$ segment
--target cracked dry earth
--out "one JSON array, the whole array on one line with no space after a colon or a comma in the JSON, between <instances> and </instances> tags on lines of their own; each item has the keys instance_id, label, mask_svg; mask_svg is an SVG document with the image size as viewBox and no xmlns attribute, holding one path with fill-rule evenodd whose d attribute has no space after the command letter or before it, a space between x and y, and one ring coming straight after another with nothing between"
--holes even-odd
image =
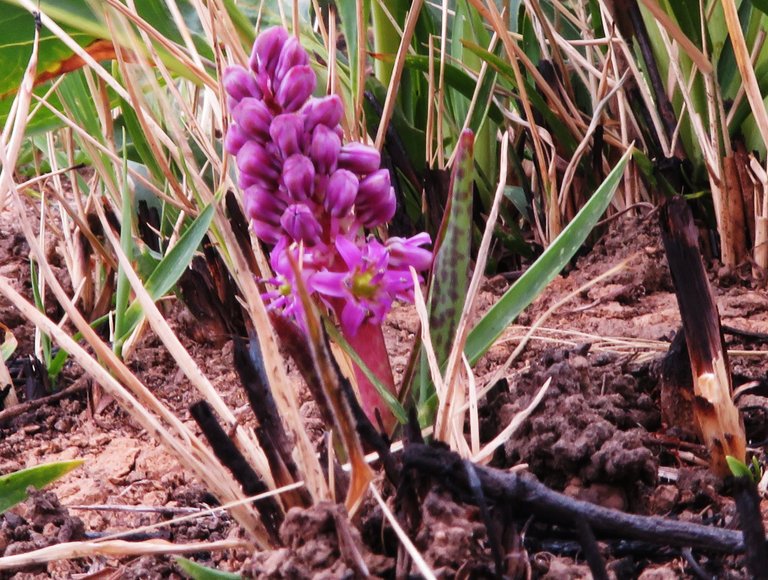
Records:
<instances>
[{"instance_id":1,"label":"cracked dry earth","mask_svg":"<svg viewBox=\"0 0 768 580\"><path fill-rule=\"evenodd\" d=\"M491 465L504 469L523 464L547 485L570 496L621 510L736 528L734 502L707 469L702 446L667 428L661 406L659 378L661 360L681 322L654 219L622 218L523 314L475 368L479 386L492 380L532 324L554 304L621 261L632 257L625 270L577 294L542 323L525 349L480 403L481 440L489 441L527 406L547 379L552 379L548 394L532 415L494 456ZM0 518L0 554L8 555L63 541L88 538L166 520L185 509L213 505L204 483L189 476L168 453L132 422L116 405L105 400L75 364L66 368L61 387L82 383L83 391L0 424L0 474L47 461L82 458L84 465ZM351 522L338 506L327 504L288 513L280 532L282 549L255 554L242 550L192 555L197 562L259 578L340 578L358 575L361 560L375 577L395 578L398 541L378 506L369 498ZM411 538L440 578L491 578L495 566L482 511L434 480L423 488ZM712 578L748 578L742 557L676 549L598 536L598 543L611 577L652 579L696 577L696 566ZM506 574L539 578L590 578L577 538L567 527L531 520L517 521L504 532ZM1 578L182 578L171 556L154 556L137 558L93 558L58 562L0 574ZM765 343L729 335L735 385L756 384L738 399L751 445L765 461L763 444L768 436ZM725 326L768 333L768 295L744 270L728 271L710 262L709 271ZM171 303L164 311L181 340L233 409L248 409L233 366L231 342L219 346L202 341L193 319L179 303ZM194 429L187 409L197 396L161 344L147 335L127 358L132 371ZM27 297L31 294L26 246L7 216L0 216L0 268ZM241 536L230 518L219 514L157 529L152 536L179 543ZM396 374L402 374L418 323L412 308L397 307L386 326ZM20 341L10 367L21 377L24 359L34 351L34 329L0 299L0 319ZM319 441L323 426L310 396L303 391L302 414ZM486 282L479 308L487 308L508 286L499 276ZM98 506L141 506L155 511L96 510ZM395 491L383 483L383 488L392 506Z\"/></svg>"}]
</instances>

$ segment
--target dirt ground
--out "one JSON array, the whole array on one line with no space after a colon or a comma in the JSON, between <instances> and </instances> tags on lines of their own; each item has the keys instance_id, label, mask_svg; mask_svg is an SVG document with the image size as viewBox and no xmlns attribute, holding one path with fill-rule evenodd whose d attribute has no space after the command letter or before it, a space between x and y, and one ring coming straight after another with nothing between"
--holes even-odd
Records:
<instances>
[{"instance_id":1,"label":"dirt ground","mask_svg":"<svg viewBox=\"0 0 768 580\"><path fill-rule=\"evenodd\" d=\"M707 468L702 447L665 423L659 385L661 360L681 322L655 219L625 217L614 222L605 236L563 276L557 278L475 368L479 386L491 381L533 323L554 304L628 257L627 268L579 293L552 312L480 406L482 441L490 440L530 401L547 378L553 379L543 403L494 457L491 465L505 469L522 463L545 484L568 495L608 507L737 529L734 503ZM0 518L0 554L9 555L71 539L91 538L168 519L188 508L208 507L215 502L202 483L187 475L178 463L115 405L100 406L88 378L74 364L66 369L59 388L79 383L87 387L76 394L0 424L0 474L55 460L84 459L84 465ZM260 554L235 551L194 554L196 561L225 570L243 570L252 577L353 577L355 572L340 543L338 506L324 505L288 515L281 530L284 549ZM435 484L424 496L414 543L441 578L492 577L493 557L482 511ZM617 578L748 577L743 557L623 542L621 538L597 537L610 574ZM522 543L509 553L506 569L540 578L587 578L590 572L575 536L562 527L528 519L518 524ZM744 415L749 444L765 462L768 348L758 340L728 335L735 387L754 382L753 388L736 400ZM182 578L171 557L91 558L60 562L0 574L1 578ZM730 271L708 264L724 325L737 329L768 334L768 296L744 270ZM188 410L196 395L163 346L148 335L127 358L138 377L194 429ZM196 341L193 319L179 303L169 305L165 312L184 345L233 409L247 408L247 401L233 367L231 342L221 347ZM369 499L349 529L372 574L394 578L398 542L375 503ZM7 216L0 216L0 273L13 279L24 295L31 295L27 246ZM157 529L151 536L179 543L239 537L239 531L227 515L215 515ZM385 327L396 375L403 372L418 323L412 308L398 306ZM0 298L0 321L9 326L20 343L10 364L23 388L23 361L34 352L34 329ZM500 276L487 281L479 306L486 309L509 284ZM301 409L312 429L323 428L308 394ZM763 515L768 517L768 503L762 502ZM146 510L121 510L122 505Z\"/></svg>"}]
</instances>

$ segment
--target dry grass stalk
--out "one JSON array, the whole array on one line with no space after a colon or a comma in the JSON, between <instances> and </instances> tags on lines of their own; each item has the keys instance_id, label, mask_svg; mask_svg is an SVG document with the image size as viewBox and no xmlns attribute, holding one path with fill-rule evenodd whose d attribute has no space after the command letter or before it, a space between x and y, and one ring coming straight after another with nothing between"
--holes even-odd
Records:
<instances>
[{"instance_id":1,"label":"dry grass stalk","mask_svg":"<svg viewBox=\"0 0 768 580\"><path fill-rule=\"evenodd\" d=\"M509 440L520 427L523 423L536 409L548 391L552 379L549 377L541 387L533 399L526 408L516 414L504 429L482 448L482 450L472 456L472 461L476 463L486 463L491 460L495 451Z\"/></svg>"},{"instance_id":2,"label":"dry grass stalk","mask_svg":"<svg viewBox=\"0 0 768 580\"><path fill-rule=\"evenodd\" d=\"M113 540L106 542L83 541L57 544L29 552L0 558L0 570L11 570L32 565L38 565L50 562L80 558L186 554L191 553L248 548L248 544L241 540L223 540L211 542L198 542L182 544L169 542L164 540L149 540L138 542L119 540Z\"/></svg>"},{"instance_id":3,"label":"dry grass stalk","mask_svg":"<svg viewBox=\"0 0 768 580\"><path fill-rule=\"evenodd\" d=\"M373 496L401 542L412 559L422 576L428 580L436 580L436 576L401 526L389 507L376 489L374 485L370 485L370 489Z\"/></svg>"}]
</instances>

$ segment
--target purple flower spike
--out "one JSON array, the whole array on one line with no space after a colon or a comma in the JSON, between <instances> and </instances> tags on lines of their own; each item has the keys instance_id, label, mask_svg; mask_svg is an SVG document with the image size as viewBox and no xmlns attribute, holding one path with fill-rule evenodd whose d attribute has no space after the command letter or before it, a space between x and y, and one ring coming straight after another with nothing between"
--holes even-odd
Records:
<instances>
[{"instance_id":1,"label":"purple flower spike","mask_svg":"<svg viewBox=\"0 0 768 580\"><path fill-rule=\"evenodd\" d=\"M276 116L269 130L269 134L281 153L284 159L301 152L303 147L304 135L304 122L300 115L295 113L288 113Z\"/></svg>"},{"instance_id":2,"label":"purple flower spike","mask_svg":"<svg viewBox=\"0 0 768 580\"><path fill-rule=\"evenodd\" d=\"M433 257L432 252L422 247L431 243L430 237L428 233L423 232L409 238L393 237L388 239L385 244L390 256L389 263L391 267L406 269L412 266L418 271L428 270L431 266Z\"/></svg>"},{"instance_id":3,"label":"purple flower spike","mask_svg":"<svg viewBox=\"0 0 768 580\"><path fill-rule=\"evenodd\" d=\"M316 76L309 65L292 67L285 76L276 91L275 97L278 104L287 112L291 112L299 110L306 102L314 90L316 85Z\"/></svg>"},{"instance_id":4,"label":"purple flower spike","mask_svg":"<svg viewBox=\"0 0 768 580\"><path fill-rule=\"evenodd\" d=\"M250 97L261 98L262 94L258 87L254 78L247 70L239 66L230 66L225 69L223 76L223 85L225 90L232 100L232 104L238 104L242 99Z\"/></svg>"},{"instance_id":5,"label":"purple flower spike","mask_svg":"<svg viewBox=\"0 0 768 580\"><path fill-rule=\"evenodd\" d=\"M226 134L224 147L227 152L232 155L237 155L240 150L248 140L248 136L236 125L230 125Z\"/></svg>"},{"instance_id":6,"label":"purple flower spike","mask_svg":"<svg viewBox=\"0 0 768 580\"><path fill-rule=\"evenodd\" d=\"M302 110L305 120L305 130L311 132L317 125L322 124L329 128L335 128L340 122L343 116L343 105L341 99L336 95L331 95L321 98L314 98L309 100Z\"/></svg>"},{"instance_id":7,"label":"purple flower spike","mask_svg":"<svg viewBox=\"0 0 768 580\"><path fill-rule=\"evenodd\" d=\"M379 151L373 147L368 146L361 143L353 142L342 147L340 152L338 164L342 168L347 169L359 175L366 175L379 169L381 162L381 157Z\"/></svg>"},{"instance_id":8,"label":"purple flower spike","mask_svg":"<svg viewBox=\"0 0 768 580\"><path fill-rule=\"evenodd\" d=\"M303 241L309 245L314 245L320 241L320 236L322 228L313 213L307 205L302 203L289 205L285 211L281 219L281 225L291 238L297 241Z\"/></svg>"},{"instance_id":9,"label":"purple flower spike","mask_svg":"<svg viewBox=\"0 0 768 580\"><path fill-rule=\"evenodd\" d=\"M391 220L397 205L389 171L380 168L381 156L375 148L356 142L343 144L343 104L339 96L311 97L318 82L300 41L278 26L259 35L249 61L250 69L230 66L221 79L229 99L232 118L225 141L225 149L235 156L239 170L238 183L243 193L243 204L256 236L270 247L270 264L276 276L270 282L276 288L264 296L270 307L303 323L301 305L295 296L295 277L289 257L301 257L302 275L308 289L336 313L346 335L352 338L365 324L380 324L395 300L413 301L413 282L408 267L422 271L431 267L432 253L427 249L430 239L426 233L407 238L392 237L385 244L372 237L365 238L364 228L374 228Z\"/></svg>"},{"instance_id":10,"label":"purple flower spike","mask_svg":"<svg viewBox=\"0 0 768 580\"><path fill-rule=\"evenodd\" d=\"M265 148L255 141L247 141L240 150L237 155L237 164L241 172L249 175L256 179L256 182L261 182L265 187L273 186L280 175L273 165L273 158L269 154Z\"/></svg>"},{"instance_id":11,"label":"purple flower spike","mask_svg":"<svg viewBox=\"0 0 768 580\"><path fill-rule=\"evenodd\" d=\"M309 64L309 57L297 38L292 36L285 41L285 43L282 48L274 75L275 82L279 84L292 67L303 66Z\"/></svg>"},{"instance_id":12,"label":"purple flower spike","mask_svg":"<svg viewBox=\"0 0 768 580\"><path fill-rule=\"evenodd\" d=\"M270 125L272 121L272 115L267 107L262 100L250 97L247 97L242 100L232 113L233 117L240 127L244 131L252 137L262 140L266 140L269 136Z\"/></svg>"},{"instance_id":13,"label":"purple flower spike","mask_svg":"<svg viewBox=\"0 0 768 580\"><path fill-rule=\"evenodd\" d=\"M283 173L282 175L283 183L290 196L297 201L303 201L311 197L313 193L315 177L315 169L313 163L308 157L297 154L286 159L283 165Z\"/></svg>"},{"instance_id":14,"label":"purple flower spike","mask_svg":"<svg viewBox=\"0 0 768 580\"><path fill-rule=\"evenodd\" d=\"M327 185L324 201L324 207L332 217L341 217L347 215L349 211L354 203L358 188L358 178L351 172L344 169L339 169L332 174Z\"/></svg>"},{"instance_id":15,"label":"purple flower spike","mask_svg":"<svg viewBox=\"0 0 768 580\"><path fill-rule=\"evenodd\" d=\"M313 132L310 152L313 159L318 173L323 173L328 174L335 170L341 148L341 140L336 132L323 125L318 125Z\"/></svg>"},{"instance_id":16,"label":"purple flower spike","mask_svg":"<svg viewBox=\"0 0 768 580\"><path fill-rule=\"evenodd\" d=\"M282 49L289 35L284 28L275 26L259 34L256 40L249 64L254 73L258 73L262 72L269 75L273 75L277 66Z\"/></svg>"}]
</instances>

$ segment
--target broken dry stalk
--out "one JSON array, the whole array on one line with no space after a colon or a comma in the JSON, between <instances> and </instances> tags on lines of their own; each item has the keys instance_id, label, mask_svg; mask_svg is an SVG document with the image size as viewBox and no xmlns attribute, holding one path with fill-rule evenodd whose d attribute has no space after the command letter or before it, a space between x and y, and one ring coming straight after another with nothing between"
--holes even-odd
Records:
<instances>
[{"instance_id":1,"label":"broken dry stalk","mask_svg":"<svg viewBox=\"0 0 768 580\"><path fill-rule=\"evenodd\" d=\"M732 387L729 363L722 336L718 311L706 275L700 254L698 242L698 231L694 224L690 209L683 197L676 197L666 202L661 211L662 237L678 301L690 359L694 386L693 412L699 435L710 451L710 464L713 471L723 478L731 473L726 462L726 456L732 456L745 463L746 444L743 423L732 399Z\"/></svg>"}]
</instances>

